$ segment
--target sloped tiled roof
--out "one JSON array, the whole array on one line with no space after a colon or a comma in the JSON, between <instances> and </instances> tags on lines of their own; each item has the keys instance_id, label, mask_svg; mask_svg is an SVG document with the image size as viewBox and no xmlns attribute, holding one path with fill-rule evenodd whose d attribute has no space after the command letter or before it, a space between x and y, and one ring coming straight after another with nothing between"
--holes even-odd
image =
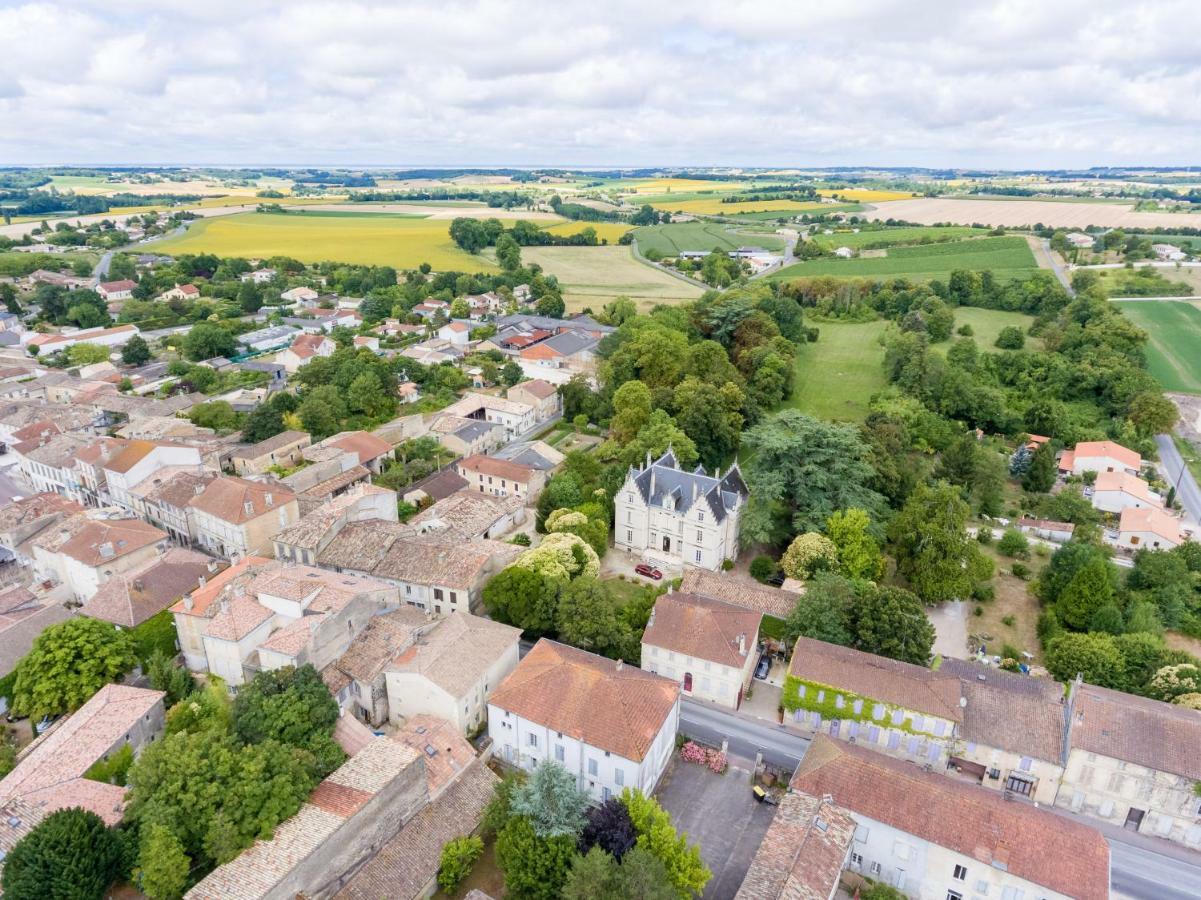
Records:
<instances>
[{"instance_id":1,"label":"sloped tiled roof","mask_svg":"<svg viewBox=\"0 0 1201 900\"><path fill-rule=\"evenodd\" d=\"M167 534L154 526L137 519L90 519L78 515L71 523L73 534L54 548L59 552L89 566L94 567L137 551L167 538ZM36 542L44 546L45 533Z\"/></svg>"},{"instance_id":2,"label":"sloped tiled roof","mask_svg":"<svg viewBox=\"0 0 1201 900\"><path fill-rule=\"evenodd\" d=\"M632 761L641 762L678 701L680 686L669 679L553 641L542 638L494 692L488 703L521 717L563 733L596 748L606 750Z\"/></svg>"},{"instance_id":3,"label":"sloped tiled roof","mask_svg":"<svg viewBox=\"0 0 1201 900\"><path fill-rule=\"evenodd\" d=\"M790 674L799 679L836 688L881 702L956 722L962 722L963 712L960 705L961 683L958 677L911 664L800 636L796 641L789 669Z\"/></svg>"},{"instance_id":4,"label":"sloped tiled roof","mask_svg":"<svg viewBox=\"0 0 1201 900\"><path fill-rule=\"evenodd\" d=\"M162 555L129 572L114 574L80 610L83 615L110 622L126 628L136 627L163 610L197 587L200 579L214 574L211 565L223 568L226 564L217 562L202 554L185 548L172 548Z\"/></svg>"},{"instance_id":5,"label":"sloped tiled roof","mask_svg":"<svg viewBox=\"0 0 1201 900\"><path fill-rule=\"evenodd\" d=\"M1149 699L1084 683L1075 689L1070 736L1071 748L1093 753L1197 781L1201 778L1201 711Z\"/></svg>"},{"instance_id":6,"label":"sloped tiled roof","mask_svg":"<svg viewBox=\"0 0 1201 900\"><path fill-rule=\"evenodd\" d=\"M790 615L798 602L799 594L762 584L752 579L726 572L715 572L697 567L685 566L680 588L682 592L707 596L782 619Z\"/></svg>"},{"instance_id":7,"label":"sloped tiled roof","mask_svg":"<svg viewBox=\"0 0 1201 900\"><path fill-rule=\"evenodd\" d=\"M431 626L432 622L424 612L406 605L397 610L372 617L365 628L353 639L345 652L325 671L336 670L347 676L366 683L372 683L396 656L406 649L420 631Z\"/></svg>"},{"instance_id":8,"label":"sloped tiled roof","mask_svg":"<svg viewBox=\"0 0 1201 900\"><path fill-rule=\"evenodd\" d=\"M365 465L380 457L391 454L394 449L390 443L369 432L363 431L349 431L333 435L321 442L320 446L325 447L331 446L357 454L360 465Z\"/></svg>"},{"instance_id":9,"label":"sloped tiled roof","mask_svg":"<svg viewBox=\"0 0 1201 900\"><path fill-rule=\"evenodd\" d=\"M851 816L834 805L802 793L788 793L782 799L734 900L830 900L839 881L857 825Z\"/></svg>"},{"instance_id":10,"label":"sloped tiled roof","mask_svg":"<svg viewBox=\"0 0 1201 900\"><path fill-rule=\"evenodd\" d=\"M1119 524L1119 532L1147 532L1177 543L1182 542L1180 520L1156 508L1149 507L1145 508L1127 508L1122 511Z\"/></svg>"},{"instance_id":11,"label":"sloped tiled roof","mask_svg":"<svg viewBox=\"0 0 1201 900\"><path fill-rule=\"evenodd\" d=\"M687 593L667 593L658 597L641 642L738 669L741 669L757 649L756 642L762 614L715 599ZM743 650L739 651L741 635Z\"/></svg>"},{"instance_id":12,"label":"sloped tiled roof","mask_svg":"<svg viewBox=\"0 0 1201 900\"><path fill-rule=\"evenodd\" d=\"M538 470L522 464L479 454L475 454L459 461L457 467L460 472L476 472L489 476L501 478L520 483L527 483Z\"/></svg>"},{"instance_id":13,"label":"sloped tiled roof","mask_svg":"<svg viewBox=\"0 0 1201 900\"><path fill-rule=\"evenodd\" d=\"M1094 488L1095 492L1109 492L1113 491L1125 493L1137 498L1147 503L1156 504L1160 502L1152 493L1149 484L1142 479L1123 470L1122 472L1102 472L1097 474Z\"/></svg>"},{"instance_id":14,"label":"sloped tiled roof","mask_svg":"<svg viewBox=\"0 0 1201 900\"><path fill-rule=\"evenodd\" d=\"M200 510L228 523L239 525L285 506L295 499L295 494L282 485L253 482L239 477L225 476L216 479L207 485L201 494L193 496L188 502L187 506Z\"/></svg>"},{"instance_id":15,"label":"sloped tiled roof","mask_svg":"<svg viewBox=\"0 0 1201 900\"><path fill-rule=\"evenodd\" d=\"M410 646L397 651L385 667L387 671L418 674L457 699L462 696L520 639L520 629L465 612L455 612L433 623L433 627L423 631Z\"/></svg>"},{"instance_id":16,"label":"sloped tiled roof","mask_svg":"<svg viewBox=\"0 0 1201 900\"><path fill-rule=\"evenodd\" d=\"M1079 442L1074 449L1074 459L1106 457L1116 460L1129 468L1138 470L1141 466L1141 457L1138 453L1115 442L1106 440L1107 441L1097 441Z\"/></svg>"},{"instance_id":17,"label":"sloped tiled roof","mask_svg":"<svg viewBox=\"0 0 1201 900\"><path fill-rule=\"evenodd\" d=\"M791 780L792 789L814 797L826 797L851 813L880 822L1077 900L1106 900L1109 896L1109 846L1099 831L1056 814L1006 799L998 792L920 769L918 765L820 735L815 737Z\"/></svg>"}]
</instances>

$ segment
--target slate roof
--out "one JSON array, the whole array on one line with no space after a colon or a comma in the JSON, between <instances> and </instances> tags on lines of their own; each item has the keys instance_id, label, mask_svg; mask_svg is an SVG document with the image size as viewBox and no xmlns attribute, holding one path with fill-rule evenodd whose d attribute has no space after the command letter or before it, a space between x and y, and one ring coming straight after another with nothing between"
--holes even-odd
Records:
<instances>
[{"instance_id":1,"label":"slate roof","mask_svg":"<svg viewBox=\"0 0 1201 900\"><path fill-rule=\"evenodd\" d=\"M637 470L631 467L628 477L632 478L645 503L652 506L666 507L669 497L677 513L687 514L697 502L704 502L718 522L724 521L728 513L748 498L749 492L736 464L720 479L707 475L701 466L691 472L681 470L673 451L669 448L660 458Z\"/></svg>"},{"instance_id":2,"label":"slate roof","mask_svg":"<svg viewBox=\"0 0 1201 900\"><path fill-rule=\"evenodd\" d=\"M679 699L680 687L675 681L547 639L541 639L494 692L488 704L568 735L598 749L607 750L629 760L641 763Z\"/></svg>"},{"instance_id":3,"label":"slate roof","mask_svg":"<svg viewBox=\"0 0 1201 900\"><path fill-rule=\"evenodd\" d=\"M741 670L757 650L757 636L762 614L722 601L693 594L671 592L658 596L641 642ZM739 636L742 640L743 652L739 652Z\"/></svg>"},{"instance_id":4,"label":"slate roof","mask_svg":"<svg viewBox=\"0 0 1201 900\"><path fill-rule=\"evenodd\" d=\"M830 900L838 883L853 840L856 824L851 816L833 804L801 793L789 793L783 797L734 900Z\"/></svg>"},{"instance_id":5,"label":"slate roof","mask_svg":"<svg viewBox=\"0 0 1201 900\"><path fill-rule=\"evenodd\" d=\"M960 677L963 697L967 700L959 733L962 740L1037 758L1057 764L1064 763L1065 709L1063 686L1052 680L1009 672L971 662L945 658L939 668L940 672Z\"/></svg>"},{"instance_id":6,"label":"slate roof","mask_svg":"<svg viewBox=\"0 0 1201 900\"><path fill-rule=\"evenodd\" d=\"M1103 688L1088 683L1074 689L1070 738L1071 748L1097 754L1201 782L1201 711Z\"/></svg>"},{"instance_id":7,"label":"slate roof","mask_svg":"<svg viewBox=\"0 0 1201 900\"><path fill-rule=\"evenodd\" d=\"M791 789L816 797L829 796L832 802L850 812L885 824L1057 892L1082 900L1106 900L1109 896L1109 846L1099 831L1054 813L1005 799L999 792L962 782L871 750L817 734L791 780Z\"/></svg>"},{"instance_id":8,"label":"slate roof","mask_svg":"<svg viewBox=\"0 0 1201 900\"><path fill-rule=\"evenodd\" d=\"M959 723L963 721L963 711L960 705L961 683L957 676L872 654L799 636L796 641L788 673L799 679L843 690L863 697Z\"/></svg>"}]
</instances>

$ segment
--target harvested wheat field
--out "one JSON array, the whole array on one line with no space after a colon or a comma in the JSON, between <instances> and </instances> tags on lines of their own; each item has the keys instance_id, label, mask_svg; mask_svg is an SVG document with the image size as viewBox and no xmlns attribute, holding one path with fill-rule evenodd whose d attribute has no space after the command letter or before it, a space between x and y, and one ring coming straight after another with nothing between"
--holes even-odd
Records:
<instances>
[{"instance_id":1,"label":"harvested wheat field","mask_svg":"<svg viewBox=\"0 0 1201 900\"><path fill-rule=\"evenodd\" d=\"M871 219L891 218L927 225L946 223L967 225L977 223L992 226L1021 227L1040 223L1052 227L1081 229L1091 225L1101 227L1119 227L1130 229L1165 227L1201 227L1201 214L1149 212L1135 212L1130 204L1114 203L1062 202L1035 200L1003 200L944 198L920 198L887 202L862 214Z\"/></svg>"},{"instance_id":2,"label":"harvested wheat field","mask_svg":"<svg viewBox=\"0 0 1201 900\"><path fill-rule=\"evenodd\" d=\"M634 258L630 246L609 246L595 247L522 247L523 262L540 264L546 272L559 278L568 310L574 312L590 306L596 312L617 296L630 296L643 311L659 303L670 303L697 298L703 293L702 289Z\"/></svg>"}]
</instances>

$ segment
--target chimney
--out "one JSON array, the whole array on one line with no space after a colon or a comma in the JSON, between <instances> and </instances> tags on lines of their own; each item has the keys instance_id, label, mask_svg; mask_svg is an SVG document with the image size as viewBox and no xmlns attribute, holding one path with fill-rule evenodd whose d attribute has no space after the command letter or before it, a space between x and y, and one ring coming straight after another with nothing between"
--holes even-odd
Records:
<instances>
[{"instance_id":1,"label":"chimney","mask_svg":"<svg viewBox=\"0 0 1201 900\"><path fill-rule=\"evenodd\" d=\"M220 602L220 612L224 614L228 612L229 606L229 601L227 598L223 598Z\"/></svg>"},{"instance_id":2,"label":"chimney","mask_svg":"<svg viewBox=\"0 0 1201 900\"><path fill-rule=\"evenodd\" d=\"M193 610L194 602L191 594L186 594L183 599L183 606L185 611L189 611Z\"/></svg>"},{"instance_id":3,"label":"chimney","mask_svg":"<svg viewBox=\"0 0 1201 900\"><path fill-rule=\"evenodd\" d=\"M202 574L198 578L198 589L203 589L207 582L206 576Z\"/></svg>"},{"instance_id":4,"label":"chimney","mask_svg":"<svg viewBox=\"0 0 1201 900\"><path fill-rule=\"evenodd\" d=\"M615 671L620 672L623 670L624 664L622 659L618 659L616 663Z\"/></svg>"},{"instance_id":5,"label":"chimney","mask_svg":"<svg viewBox=\"0 0 1201 900\"><path fill-rule=\"evenodd\" d=\"M747 651L746 648L746 637L745 633L740 633L737 637L739 655L746 656Z\"/></svg>"},{"instance_id":6,"label":"chimney","mask_svg":"<svg viewBox=\"0 0 1201 900\"><path fill-rule=\"evenodd\" d=\"M144 584L143 580L139 578L133 581L133 590L140 592L144 590Z\"/></svg>"},{"instance_id":7,"label":"chimney","mask_svg":"<svg viewBox=\"0 0 1201 900\"><path fill-rule=\"evenodd\" d=\"M273 504L273 497L272 493L268 492L264 496L265 503L267 507L271 507Z\"/></svg>"}]
</instances>

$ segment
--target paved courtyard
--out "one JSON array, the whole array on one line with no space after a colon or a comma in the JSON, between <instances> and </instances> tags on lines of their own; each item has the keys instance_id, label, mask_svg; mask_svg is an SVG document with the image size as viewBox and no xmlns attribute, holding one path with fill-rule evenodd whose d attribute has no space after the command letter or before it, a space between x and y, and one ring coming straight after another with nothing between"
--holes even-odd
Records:
<instances>
[{"instance_id":1,"label":"paved courtyard","mask_svg":"<svg viewBox=\"0 0 1201 900\"><path fill-rule=\"evenodd\" d=\"M690 842L699 843L703 859L714 874L703 896L709 900L728 900L736 894L775 812L775 807L757 802L750 791L753 761L731 756L727 774L718 775L699 765L682 762L677 753L657 792L658 801L670 813L677 828L688 833Z\"/></svg>"},{"instance_id":2,"label":"paved courtyard","mask_svg":"<svg viewBox=\"0 0 1201 900\"><path fill-rule=\"evenodd\" d=\"M934 653L946 657L965 659L969 657L967 619L968 603L961 601L951 601L927 608L927 615L935 629Z\"/></svg>"}]
</instances>

